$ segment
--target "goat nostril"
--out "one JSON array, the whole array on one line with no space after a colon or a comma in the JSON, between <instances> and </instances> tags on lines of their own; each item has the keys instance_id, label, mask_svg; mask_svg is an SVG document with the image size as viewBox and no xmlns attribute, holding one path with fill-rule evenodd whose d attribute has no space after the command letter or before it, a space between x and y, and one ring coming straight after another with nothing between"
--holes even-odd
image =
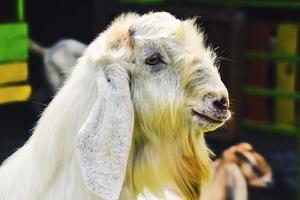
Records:
<instances>
[{"instance_id":1,"label":"goat nostril","mask_svg":"<svg viewBox=\"0 0 300 200\"><path fill-rule=\"evenodd\" d=\"M224 97L218 100L215 100L213 103L213 104L217 109L222 110L227 110L228 108L228 102L226 98Z\"/></svg>"}]
</instances>

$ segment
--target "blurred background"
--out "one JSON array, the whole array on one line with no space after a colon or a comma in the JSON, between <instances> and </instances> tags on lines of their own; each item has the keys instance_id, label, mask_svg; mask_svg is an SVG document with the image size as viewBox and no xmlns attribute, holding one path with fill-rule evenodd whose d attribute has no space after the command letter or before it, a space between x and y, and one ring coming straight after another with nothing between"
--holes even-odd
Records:
<instances>
[{"instance_id":1,"label":"blurred background","mask_svg":"<svg viewBox=\"0 0 300 200\"><path fill-rule=\"evenodd\" d=\"M31 0L0 0L0 162L10 155L28 139L35 124L43 110L50 101L70 69L69 63L74 63L88 43L92 41L99 32L103 31L110 21L123 12L132 11L142 14L149 11L167 11L180 18L199 16L197 22L207 36L207 43L212 44L220 58L220 73L230 93L234 116L233 120L224 127L212 133L207 134L208 143L218 156L227 148L234 144L245 141L251 143L257 151L263 155L272 168L274 184L270 187L264 188L255 188L249 187L249 198L257 200L291 200L300 199L300 186L299 182L300 164L297 164L300 157L300 107L300 72L298 68L300 59L299 52L299 41L300 1L294 0L153 0L53 0L49 1Z\"/></svg>"}]
</instances>

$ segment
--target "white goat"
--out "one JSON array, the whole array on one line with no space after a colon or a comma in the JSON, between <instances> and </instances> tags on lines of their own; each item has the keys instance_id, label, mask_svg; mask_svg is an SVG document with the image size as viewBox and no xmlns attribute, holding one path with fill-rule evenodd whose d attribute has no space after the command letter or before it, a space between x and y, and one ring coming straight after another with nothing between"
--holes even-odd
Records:
<instances>
[{"instance_id":1,"label":"white goat","mask_svg":"<svg viewBox=\"0 0 300 200\"><path fill-rule=\"evenodd\" d=\"M226 122L230 117L228 106L228 93L220 77L214 62L215 57L212 51L204 45L203 36L194 24L195 20L182 21L167 13L161 12L146 14L142 16L134 14L123 15L116 19L109 28L90 44L78 62L69 78L44 112L28 142L7 160L3 164L0 170L0 200L110 200L133 200L146 189L158 197L162 197L164 188L170 188L180 194L185 199L194 200L199 198L201 188L211 174L209 152L204 139L204 132L213 130Z\"/></svg>"},{"instance_id":2,"label":"white goat","mask_svg":"<svg viewBox=\"0 0 300 200\"><path fill-rule=\"evenodd\" d=\"M76 63L78 58L81 57L86 47L86 45L78 41L71 39L63 39L48 48L43 47L37 43L31 40L30 43L30 49L35 52L43 56L46 74L47 79L54 93L62 85L66 78L71 72L73 67Z\"/></svg>"}]
</instances>

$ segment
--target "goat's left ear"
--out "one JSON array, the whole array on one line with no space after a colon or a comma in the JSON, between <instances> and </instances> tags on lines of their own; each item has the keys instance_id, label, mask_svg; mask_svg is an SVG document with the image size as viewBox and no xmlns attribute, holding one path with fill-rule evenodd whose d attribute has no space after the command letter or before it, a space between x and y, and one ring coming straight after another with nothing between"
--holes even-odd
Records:
<instances>
[{"instance_id":1,"label":"goat's left ear","mask_svg":"<svg viewBox=\"0 0 300 200\"><path fill-rule=\"evenodd\" d=\"M77 140L77 146L79 161L85 183L89 189L105 200L118 200L123 186L131 144L134 118L133 115L133 107L130 94L128 74L124 68L117 64L113 64L105 67L105 71L103 67L97 77L97 88L98 96L92 108L88 117L79 132Z\"/></svg>"}]
</instances>

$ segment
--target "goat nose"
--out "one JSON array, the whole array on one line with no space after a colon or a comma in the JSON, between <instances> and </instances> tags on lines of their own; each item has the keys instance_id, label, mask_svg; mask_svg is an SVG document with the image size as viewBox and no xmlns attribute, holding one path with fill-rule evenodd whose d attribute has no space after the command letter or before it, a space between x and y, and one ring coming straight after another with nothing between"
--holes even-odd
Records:
<instances>
[{"instance_id":1,"label":"goat nose","mask_svg":"<svg viewBox=\"0 0 300 200\"><path fill-rule=\"evenodd\" d=\"M214 102L213 100L213 106L217 109L222 111L227 110L228 110L229 106L228 104L228 100L227 98L223 96L223 97L220 98L215 100Z\"/></svg>"}]
</instances>

